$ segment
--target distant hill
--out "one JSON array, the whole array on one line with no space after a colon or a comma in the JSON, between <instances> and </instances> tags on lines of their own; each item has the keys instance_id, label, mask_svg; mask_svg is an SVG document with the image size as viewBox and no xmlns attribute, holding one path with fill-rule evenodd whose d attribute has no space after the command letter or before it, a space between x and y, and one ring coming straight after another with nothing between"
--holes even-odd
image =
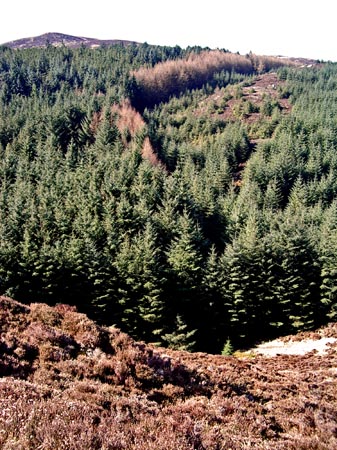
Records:
<instances>
[{"instance_id":1,"label":"distant hill","mask_svg":"<svg viewBox=\"0 0 337 450\"><path fill-rule=\"evenodd\" d=\"M85 37L80 37L54 32L51 33L46 33L40 36L30 37L12 41L2 44L3 45L15 49L21 49L39 47L44 47L49 44L58 47L63 45L72 48L78 48L82 46L93 48L99 47L104 45L106 46L110 45L123 44L121 45L139 44L136 42L116 39L110 40L103 40Z\"/></svg>"}]
</instances>

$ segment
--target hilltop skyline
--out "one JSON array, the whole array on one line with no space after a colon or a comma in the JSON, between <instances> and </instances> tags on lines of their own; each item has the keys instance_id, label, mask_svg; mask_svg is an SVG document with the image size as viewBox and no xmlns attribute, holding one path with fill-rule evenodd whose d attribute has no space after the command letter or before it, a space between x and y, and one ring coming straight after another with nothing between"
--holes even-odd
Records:
<instances>
[{"instance_id":1,"label":"hilltop skyline","mask_svg":"<svg viewBox=\"0 0 337 450\"><path fill-rule=\"evenodd\" d=\"M333 5L327 0L321 0L319 9L315 3L307 3L304 10L302 5L286 0L277 8L265 0L258 0L253 3L247 0L243 0L238 4L225 4L218 0L211 0L202 7L175 0L160 6L153 0L145 0L141 3L132 1L127 4L112 4L104 0L97 0L94 5L88 1L80 2L76 0L70 3L63 0L59 0L51 14L50 9L43 10L39 1L33 0L29 3L19 0L14 4L6 3L3 7L3 17L7 17L2 26L0 32L0 43L35 36L49 32L58 32L70 35L100 39L116 39L143 42L151 44L173 46L178 45L183 48L196 45L213 48L222 48L243 54L251 51L257 54L279 55L337 61L337 54L334 44Z\"/></svg>"}]
</instances>

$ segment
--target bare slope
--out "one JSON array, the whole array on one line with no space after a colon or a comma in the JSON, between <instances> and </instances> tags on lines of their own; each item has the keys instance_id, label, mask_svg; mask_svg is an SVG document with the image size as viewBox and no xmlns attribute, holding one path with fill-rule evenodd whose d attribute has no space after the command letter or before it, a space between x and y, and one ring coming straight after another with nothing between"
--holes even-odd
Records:
<instances>
[{"instance_id":1,"label":"bare slope","mask_svg":"<svg viewBox=\"0 0 337 450\"><path fill-rule=\"evenodd\" d=\"M131 41L114 39L112 40L101 40L93 38L83 37L79 37L55 32L53 33L46 33L42 35L33 37L25 38L8 42L4 44L5 46L16 49L21 49L37 47L44 47L49 44L57 47L63 45L67 47L74 48L78 48L82 46L93 48L99 47L104 45L109 46L107 45L123 44L121 45L138 44L135 42L131 42Z\"/></svg>"},{"instance_id":2,"label":"bare slope","mask_svg":"<svg viewBox=\"0 0 337 450\"><path fill-rule=\"evenodd\" d=\"M64 305L53 308L43 304L23 305L5 297L0 297L0 448L7 450L23 448L30 449L182 449L332 449L337 448L337 364L336 347L331 347L324 356L312 353L301 356L288 355L275 358L256 357L248 359L176 352L137 343L115 328L100 328L85 316ZM337 325L330 325L328 335L337 336Z\"/></svg>"}]
</instances>

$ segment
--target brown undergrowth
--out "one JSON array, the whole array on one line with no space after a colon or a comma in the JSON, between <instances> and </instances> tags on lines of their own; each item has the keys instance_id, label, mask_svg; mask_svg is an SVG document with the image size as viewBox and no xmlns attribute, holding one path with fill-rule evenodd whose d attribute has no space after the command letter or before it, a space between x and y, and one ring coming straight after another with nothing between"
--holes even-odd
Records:
<instances>
[{"instance_id":1,"label":"brown undergrowth","mask_svg":"<svg viewBox=\"0 0 337 450\"><path fill-rule=\"evenodd\" d=\"M66 305L59 305L53 308L43 304L23 305L8 298L0 297L0 448L5 450L24 449L175 449L337 449L337 358L335 348L331 347L326 355L309 354L302 356L288 355L270 359L259 356L249 360L198 353L177 352L136 342L117 329L100 327L83 315ZM337 336L337 325L330 325L328 334Z\"/></svg>"},{"instance_id":2,"label":"brown undergrowth","mask_svg":"<svg viewBox=\"0 0 337 450\"><path fill-rule=\"evenodd\" d=\"M145 107L151 107L163 101L167 101L172 95L178 95L188 89L200 88L209 81L211 80L215 73L223 71L231 72L233 71L246 75L268 71L272 69L276 69L285 65L291 66L295 63L287 59L282 59L275 57L254 55L252 54L244 56L218 50L211 50L198 53L193 52L183 59L173 60L158 63L153 67L142 67L131 74L137 79L139 89L135 101L141 109Z\"/></svg>"}]
</instances>

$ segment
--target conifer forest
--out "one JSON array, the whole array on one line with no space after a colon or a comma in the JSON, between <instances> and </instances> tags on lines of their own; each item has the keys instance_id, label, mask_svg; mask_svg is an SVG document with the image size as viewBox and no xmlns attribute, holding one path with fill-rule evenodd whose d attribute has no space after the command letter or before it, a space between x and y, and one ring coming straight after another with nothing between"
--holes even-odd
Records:
<instances>
[{"instance_id":1,"label":"conifer forest","mask_svg":"<svg viewBox=\"0 0 337 450\"><path fill-rule=\"evenodd\" d=\"M63 46L14 50L0 46L0 293L26 303L71 304L103 325L115 325L135 339L176 349L220 354L226 343L235 348L243 348L259 341L315 328L336 320L337 310L337 65L332 63L299 64L293 61L191 47L186 48L131 44L72 49Z\"/></svg>"}]
</instances>

